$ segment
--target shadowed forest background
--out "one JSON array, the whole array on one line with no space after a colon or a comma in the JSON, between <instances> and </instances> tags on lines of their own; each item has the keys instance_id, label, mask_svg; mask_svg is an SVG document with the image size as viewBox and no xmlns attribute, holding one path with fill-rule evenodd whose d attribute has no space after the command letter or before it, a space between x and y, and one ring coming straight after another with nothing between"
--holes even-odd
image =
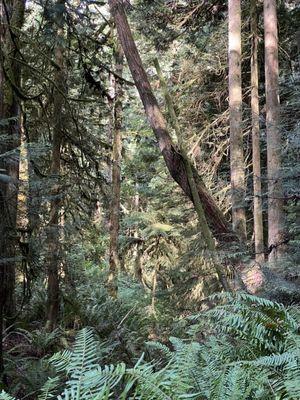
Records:
<instances>
[{"instance_id":1,"label":"shadowed forest background","mask_svg":"<svg viewBox=\"0 0 300 400\"><path fill-rule=\"evenodd\" d=\"M111 399L171 400L188 399L209 400L300 399L300 203L300 8L297 0L82 0L0 0L0 399L106 400Z\"/></svg>"}]
</instances>

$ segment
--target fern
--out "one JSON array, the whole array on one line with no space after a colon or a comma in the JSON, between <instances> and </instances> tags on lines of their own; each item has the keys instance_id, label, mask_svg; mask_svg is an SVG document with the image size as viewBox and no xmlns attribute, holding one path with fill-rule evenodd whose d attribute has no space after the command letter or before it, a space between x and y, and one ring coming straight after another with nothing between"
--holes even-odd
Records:
<instances>
[{"instance_id":1,"label":"fern","mask_svg":"<svg viewBox=\"0 0 300 400\"><path fill-rule=\"evenodd\" d=\"M52 392L58 387L59 382L59 378L57 377L53 378L48 378L48 379L41 389L41 393L38 398L38 400L46 400L55 396L52 396Z\"/></svg>"},{"instance_id":2,"label":"fern","mask_svg":"<svg viewBox=\"0 0 300 400\"><path fill-rule=\"evenodd\" d=\"M139 365L134 368L127 371L127 374L131 379L135 381L135 395L137 399L158 400L170 400L175 397L171 397L172 391L174 394L174 390L172 388L172 370L167 368L162 369L157 372L154 372L153 365L149 364L145 364L143 365Z\"/></svg>"},{"instance_id":3,"label":"fern","mask_svg":"<svg viewBox=\"0 0 300 400\"><path fill-rule=\"evenodd\" d=\"M67 373L71 375L73 379L79 380L86 371L96 367L98 365L97 360L98 359L97 352L97 343L94 337L92 330L88 328L84 328L77 334L75 343L69 361L67 368Z\"/></svg>"},{"instance_id":4,"label":"fern","mask_svg":"<svg viewBox=\"0 0 300 400\"><path fill-rule=\"evenodd\" d=\"M57 400L106 400L116 398L120 400L210 400L256 400L283 399L296 400L300 398L300 337L297 329L299 313L291 313L280 304L248 295L225 294L214 296L214 301L219 303L213 309L188 319L194 323L190 333L195 334L200 330L206 339L199 343L191 338L183 340L171 336L169 346L155 342L147 343L153 354L153 360L147 364L142 356L133 368L127 368L124 363L102 366L98 365L99 353L99 346L91 328L85 328L77 334L73 349L57 353L50 359L50 363L57 369L58 377L47 381L41 391L40 400L47 400L55 397L54 393L60 385L60 381L65 383ZM15 400L3 391L0 395L0 400Z\"/></svg>"},{"instance_id":5,"label":"fern","mask_svg":"<svg viewBox=\"0 0 300 400\"><path fill-rule=\"evenodd\" d=\"M0 394L0 400L16 400L16 399L8 394L4 391L2 390Z\"/></svg>"},{"instance_id":6,"label":"fern","mask_svg":"<svg viewBox=\"0 0 300 400\"><path fill-rule=\"evenodd\" d=\"M77 335L72 351L66 349L64 352L55 354L49 361L56 369L60 373L64 373L68 378L66 382L64 390L58 398L60 400L91 400L98 399L104 400L110 398L114 389L123 378L125 374L126 368L125 364L121 363L114 366L113 365L101 367L98 363L98 343L95 338L92 329L88 328L84 328Z\"/></svg>"},{"instance_id":7,"label":"fern","mask_svg":"<svg viewBox=\"0 0 300 400\"><path fill-rule=\"evenodd\" d=\"M242 293L230 294L232 293L222 293L210 297L211 301L218 301L222 303L211 310L207 312L191 317L191 320L195 321L200 320L199 328L201 329L201 320L205 319L205 324L210 324L210 326L216 328L220 333L233 335L250 343L253 351L259 354L262 352L270 352L282 351L282 345L287 332L293 332L297 330L298 324L297 320L279 303ZM191 331L197 330L197 324Z\"/></svg>"}]
</instances>

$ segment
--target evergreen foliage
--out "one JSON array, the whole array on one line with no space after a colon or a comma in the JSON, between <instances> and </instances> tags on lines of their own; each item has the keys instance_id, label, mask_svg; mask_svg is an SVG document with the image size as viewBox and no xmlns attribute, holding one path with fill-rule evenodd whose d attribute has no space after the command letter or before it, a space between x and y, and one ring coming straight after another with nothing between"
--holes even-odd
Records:
<instances>
[{"instance_id":1,"label":"evergreen foliage","mask_svg":"<svg viewBox=\"0 0 300 400\"><path fill-rule=\"evenodd\" d=\"M0 0L0 334L0 400L140 400L300 400L300 271L300 190L299 186L300 118L300 7L296 0L280 0L277 4L279 39L280 154L282 161L277 173L283 185L283 210L286 220L285 252L276 267L267 261L272 250L267 244L271 224L267 223L269 210L265 71L263 1L256 2L258 23L259 113L264 263L255 263L254 234L254 202L251 123L251 1L242 0L242 34L243 152L245 156L247 239L243 244L232 232L214 235L214 251L208 249L197 219L194 204L176 183L187 170L175 162L186 157L200 181L229 225L232 208L230 179L230 117L228 95L228 3L223 0L117 0L124 9L153 92L166 123L162 133L170 135L174 152L167 154L174 165L173 175L167 167L143 109L125 57L122 76L118 75L117 54L120 50L116 26L109 8L110 0ZM113 202L113 166L121 169L120 189L117 251L118 264L112 278L117 291L113 295L109 289L111 275L111 206ZM154 66L154 59L158 59L167 88L173 101L179 134L172 125L162 85ZM113 141L117 129L123 143L118 163L114 162ZM212 231L211 207L208 203L205 216ZM232 292L226 292L220 281L220 270ZM57 315L50 325L48 317L54 303ZM49 283L53 276L55 281L51 289ZM24 17L19 7L25 5Z\"/></svg>"},{"instance_id":2,"label":"evergreen foliage","mask_svg":"<svg viewBox=\"0 0 300 400\"><path fill-rule=\"evenodd\" d=\"M158 342L148 342L149 350L154 360L146 363L144 354L132 368L122 364L99 366L102 351L92 329L86 327L78 333L72 349L54 354L49 360L57 372L57 376L48 380L43 387L39 399L46 399L55 397L53 393L60 391L57 399L87 400L92 399L104 400L109 398L155 400L178 399L263 399L276 398L297 399L300 395L300 364L299 313L297 309L289 310L277 303L257 297L241 293L236 295L225 293L210 297L209 302L218 303L207 311L187 319L193 323L189 328L189 337L182 339L171 337L168 346ZM0 399L14 399L2 391ZM201 334L203 339L199 341L194 340Z\"/></svg>"}]
</instances>

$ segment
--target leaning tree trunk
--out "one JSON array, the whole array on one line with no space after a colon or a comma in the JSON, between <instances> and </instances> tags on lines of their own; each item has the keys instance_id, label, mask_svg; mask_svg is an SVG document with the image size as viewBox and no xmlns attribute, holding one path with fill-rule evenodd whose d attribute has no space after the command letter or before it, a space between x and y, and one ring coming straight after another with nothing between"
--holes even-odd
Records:
<instances>
[{"instance_id":1,"label":"leaning tree trunk","mask_svg":"<svg viewBox=\"0 0 300 400\"><path fill-rule=\"evenodd\" d=\"M269 258L270 264L275 266L284 253L286 240L285 231L284 198L283 194L281 170L281 137L279 125L279 96L278 75L279 71L278 66L278 42L277 21L276 0L264 0L264 7L265 62L266 117L267 141L267 160L268 182L268 236Z\"/></svg>"},{"instance_id":2,"label":"leaning tree trunk","mask_svg":"<svg viewBox=\"0 0 300 400\"><path fill-rule=\"evenodd\" d=\"M183 190L186 195L192 200L192 196L191 189L189 185L187 173L182 155L175 147L167 130L165 120L160 110L156 99L153 94L147 75L144 69L127 20L122 0L109 0L110 9L115 21L119 38L131 72L142 101L150 124L157 139L161 151L170 174ZM214 200L207 190L201 178L193 167L193 175L205 214L206 218L215 234L225 241L228 238L233 239L231 230L226 220L216 204ZM284 279L268 270L264 269L265 282L264 293L273 297L277 296L279 289L282 300L286 299L286 295L293 293L294 299L300 299L300 297L297 285L290 282L286 282ZM244 252L243 244L239 244L239 251Z\"/></svg>"},{"instance_id":3,"label":"leaning tree trunk","mask_svg":"<svg viewBox=\"0 0 300 400\"><path fill-rule=\"evenodd\" d=\"M122 137L121 133L122 125L122 85L119 79L115 78L114 86L115 86L114 94L113 125L112 178L112 191L110 215L110 242L109 265L110 270L108 283L109 285L109 290L112 297L116 297L118 288L117 283L117 275L119 266L118 245L119 228L120 208L121 171L121 167ZM115 56L116 74L121 77L123 72L123 60L124 56L121 46L117 42L115 52Z\"/></svg>"},{"instance_id":4,"label":"leaning tree trunk","mask_svg":"<svg viewBox=\"0 0 300 400\"><path fill-rule=\"evenodd\" d=\"M255 257L255 258L258 263L263 263L265 259L264 252L263 224L262 205L261 173L260 144L259 112L258 77L258 47L257 14L256 0L251 0L251 29L252 39L251 62L251 101L252 123L252 154L253 174L254 212L253 210L254 222Z\"/></svg>"},{"instance_id":5,"label":"leaning tree trunk","mask_svg":"<svg viewBox=\"0 0 300 400\"><path fill-rule=\"evenodd\" d=\"M192 165L188 158L184 143L183 142L179 122L175 110L172 98L168 90L167 85L160 67L157 57L154 62L159 80L163 91L171 124L176 134L180 152L183 158L187 174L189 186L190 186L194 205L198 220L198 226L211 257L214 258L216 247L214 238L208 224L197 189L193 174ZM217 261L215 264L217 275L222 286L226 291L231 290L222 268Z\"/></svg>"},{"instance_id":6,"label":"leaning tree trunk","mask_svg":"<svg viewBox=\"0 0 300 400\"><path fill-rule=\"evenodd\" d=\"M230 156L231 178L232 202L232 217L233 229L242 240L246 240L246 227L245 202L245 171L243 151L242 109L241 65L241 7L240 0L229 0L228 7L229 37L229 96L230 118Z\"/></svg>"},{"instance_id":7,"label":"leaning tree trunk","mask_svg":"<svg viewBox=\"0 0 300 400\"><path fill-rule=\"evenodd\" d=\"M164 158L167 167L171 175L189 198L193 201L193 197L183 156L175 147L167 130L166 122L160 109L157 101L153 93L146 73L143 67L141 59L134 41L132 34L123 6L123 1L119 0L109 0L110 9L115 21L119 39L125 55L134 81L137 88L147 116L150 125L156 137L161 152ZM221 236L231 234L231 230L222 212L221 212L213 198L208 191L196 170L192 168L194 178L201 201L207 220L215 234Z\"/></svg>"},{"instance_id":8,"label":"leaning tree trunk","mask_svg":"<svg viewBox=\"0 0 300 400\"><path fill-rule=\"evenodd\" d=\"M61 43L64 33L63 27L64 23L64 16L63 16L65 0L57 0L60 7L60 14L57 20L57 42L55 50L55 61L59 68L55 71L55 81L56 87L54 93L53 118L52 157L50 171L51 178L53 181L51 190L50 213L49 221L47 230L48 234L48 264L47 311L47 322L46 326L49 331L53 329L57 323L59 311L59 272L60 252L59 229L59 220L61 205L60 184L59 182L61 170L61 148L63 136L64 123L63 112L66 91L64 67L64 50Z\"/></svg>"},{"instance_id":9,"label":"leaning tree trunk","mask_svg":"<svg viewBox=\"0 0 300 400\"><path fill-rule=\"evenodd\" d=\"M16 224L17 216L18 181L19 175L19 152L18 148L20 143L19 108L19 100L15 93L14 88L19 88L21 75L20 65L18 62L19 54L18 50L20 33L24 20L25 0L9 0L5 2L0 0L0 115L2 122L0 128L0 161L0 326L1 333L0 348L0 375L3 371L2 340L3 318L13 318L15 313L15 300L14 296L15 278L15 260L17 240Z\"/></svg>"}]
</instances>

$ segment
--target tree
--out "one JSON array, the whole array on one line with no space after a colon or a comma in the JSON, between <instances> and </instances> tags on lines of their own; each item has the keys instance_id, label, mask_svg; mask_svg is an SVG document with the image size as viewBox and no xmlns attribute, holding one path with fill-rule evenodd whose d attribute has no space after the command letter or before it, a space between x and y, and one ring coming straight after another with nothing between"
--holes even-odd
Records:
<instances>
[{"instance_id":1,"label":"tree","mask_svg":"<svg viewBox=\"0 0 300 400\"><path fill-rule=\"evenodd\" d=\"M0 72L0 118L1 122L0 129L0 172L1 176L0 183L0 326L1 335L0 340L0 374L3 370L2 345L2 340L3 318L12 318L15 313L15 302L14 298L15 278L15 260L17 240L16 224L17 216L17 204L19 169L19 152L18 148L20 141L20 128L19 119L20 115L19 100L17 93L20 87L21 73L20 64L18 63L19 57L19 46L20 30L23 24L24 16L25 0L13 0L0 2L0 59L1 63Z\"/></svg>"},{"instance_id":2,"label":"tree","mask_svg":"<svg viewBox=\"0 0 300 400\"><path fill-rule=\"evenodd\" d=\"M110 238L109 261L110 268L109 281L109 288L112 296L116 298L117 292L117 272L119 267L118 244L120 210L121 169L122 137L121 131L122 129L122 84L119 79L114 77L114 87L113 112L113 138L112 161L112 188L110 214ZM116 73L119 77L122 77L123 67L123 59L124 57L122 49L118 42L115 45L114 53Z\"/></svg>"},{"instance_id":3,"label":"tree","mask_svg":"<svg viewBox=\"0 0 300 400\"><path fill-rule=\"evenodd\" d=\"M186 150L181 135L181 131L171 95L170 95L157 58L154 61L160 84L164 92L164 96L168 110L169 117L176 134L180 152L183 158L185 167L192 196L192 199L198 220L198 226L204 240L206 247L211 254L209 255L213 257L216 249L215 242L206 219L193 174L192 164L188 158ZM220 283L226 291L230 289L229 285L221 267L216 262L216 269Z\"/></svg>"},{"instance_id":4,"label":"tree","mask_svg":"<svg viewBox=\"0 0 300 400\"><path fill-rule=\"evenodd\" d=\"M278 76L279 72L278 63L278 42L277 19L276 0L264 0L264 26L265 48L265 80L266 102L266 120L267 142L267 163L268 185L268 236L269 258L270 263L273 264L283 255L286 241L285 230L284 200L281 171L281 136L279 122L279 95Z\"/></svg>"},{"instance_id":5,"label":"tree","mask_svg":"<svg viewBox=\"0 0 300 400\"><path fill-rule=\"evenodd\" d=\"M257 262L263 263L265 259L264 254L263 223L262 208L262 198L261 179L260 138L259 115L258 71L258 36L257 15L256 0L251 0L251 32L252 38L251 61L251 103L252 125L252 153L253 175L254 208L253 212L254 222L255 256Z\"/></svg>"},{"instance_id":6,"label":"tree","mask_svg":"<svg viewBox=\"0 0 300 400\"><path fill-rule=\"evenodd\" d=\"M172 141L166 126L166 122L154 95L135 43L125 14L123 2L119 0L110 0L109 3L111 12L114 18L120 42L127 60L133 79L138 90L142 102L150 125L156 137L161 152L164 158L167 167L171 175L189 198L193 201L192 192L189 183L188 176L182 154L176 148ZM193 175L206 217L215 233L218 235L229 235L231 231L225 218L212 197L206 188L201 178L193 167Z\"/></svg>"},{"instance_id":7,"label":"tree","mask_svg":"<svg viewBox=\"0 0 300 400\"><path fill-rule=\"evenodd\" d=\"M241 67L241 7L240 0L229 0L228 5L229 37L229 96L230 118L230 156L231 178L232 202L232 217L233 229L243 241L246 239L246 230L245 199L245 171L243 151L242 107Z\"/></svg>"},{"instance_id":8,"label":"tree","mask_svg":"<svg viewBox=\"0 0 300 400\"><path fill-rule=\"evenodd\" d=\"M51 330L56 326L59 310L59 265L60 259L59 222L61 206L62 202L59 183L61 170L61 149L64 131L64 105L66 93L66 89L64 63L64 49L63 45L64 35L64 10L65 0L58 0L57 5L58 12L56 21L57 27L57 32L55 52L55 61L57 66L54 80L55 84L53 104L53 126L52 151L50 173L53 182L51 192L50 213L47 231L48 233L48 293L47 316L47 329Z\"/></svg>"}]
</instances>

